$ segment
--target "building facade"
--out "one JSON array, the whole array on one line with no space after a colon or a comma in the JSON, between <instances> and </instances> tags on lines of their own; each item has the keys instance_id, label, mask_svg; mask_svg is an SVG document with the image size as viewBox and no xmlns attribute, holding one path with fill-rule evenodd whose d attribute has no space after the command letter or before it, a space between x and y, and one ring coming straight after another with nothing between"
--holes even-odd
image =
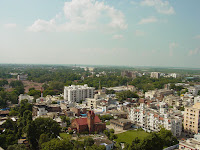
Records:
<instances>
[{"instance_id":1,"label":"building facade","mask_svg":"<svg viewBox=\"0 0 200 150\"><path fill-rule=\"evenodd\" d=\"M198 134L196 133L200 132L200 103L197 103L195 104L191 107L185 107L184 118L184 132L190 136L194 135L192 134Z\"/></svg>"},{"instance_id":2,"label":"building facade","mask_svg":"<svg viewBox=\"0 0 200 150\"><path fill-rule=\"evenodd\" d=\"M160 73L158 72L151 72L151 73L150 77L153 78L158 78L156 79L160 78Z\"/></svg>"},{"instance_id":3,"label":"building facade","mask_svg":"<svg viewBox=\"0 0 200 150\"><path fill-rule=\"evenodd\" d=\"M18 75L17 78L17 80L23 81L27 80L28 76L29 75Z\"/></svg>"},{"instance_id":4,"label":"building facade","mask_svg":"<svg viewBox=\"0 0 200 150\"><path fill-rule=\"evenodd\" d=\"M191 139L188 139L184 141L180 141L179 144L179 150L199 150L200 148L200 141L193 138L189 138Z\"/></svg>"},{"instance_id":5,"label":"building facade","mask_svg":"<svg viewBox=\"0 0 200 150\"><path fill-rule=\"evenodd\" d=\"M143 103L141 103L139 107L135 108L136 107L133 107L130 109L128 119L129 119L135 124L143 129L148 132L152 132L153 131L158 132L163 127L168 130L171 130L172 134L177 137L178 137L181 135L182 127L182 118L178 116L174 116L173 113L169 113L168 110L168 108L166 108L166 104L161 102L157 105L158 109L153 109L149 108Z\"/></svg>"},{"instance_id":6,"label":"building facade","mask_svg":"<svg viewBox=\"0 0 200 150\"><path fill-rule=\"evenodd\" d=\"M77 85L65 86L64 89L64 99L71 103L76 102L80 102L81 100L85 100L87 98L93 98L94 96L94 92L95 88L91 87L87 87L89 86L86 84L84 85Z\"/></svg>"},{"instance_id":7,"label":"building facade","mask_svg":"<svg viewBox=\"0 0 200 150\"><path fill-rule=\"evenodd\" d=\"M18 101L19 104L22 100L27 99L29 103L32 103L34 99L34 97L26 94L20 94L18 98L19 98Z\"/></svg>"},{"instance_id":8,"label":"building facade","mask_svg":"<svg viewBox=\"0 0 200 150\"><path fill-rule=\"evenodd\" d=\"M98 116L95 115L93 111L88 111L87 116L87 118L78 118L73 120L71 124L71 128L70 126L69 130L75 130L79 133L86 132L92 133L97 132L97 133L102 132L106 129L106 127L105 123L102 123Z\"/></svg>"}]
</instances>

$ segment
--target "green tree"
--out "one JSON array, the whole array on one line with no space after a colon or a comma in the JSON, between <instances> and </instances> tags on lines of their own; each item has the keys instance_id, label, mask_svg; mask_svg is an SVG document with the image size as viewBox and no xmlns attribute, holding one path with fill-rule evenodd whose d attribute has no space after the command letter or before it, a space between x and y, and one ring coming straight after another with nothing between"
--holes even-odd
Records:
<instances>
[{"instance_id":1,"label":"green tree","mask_svg":"<svg viewBox=\"0 0 200 150\"><path fill-rule=\"evenodd\" d=\"M92 146L94 144L94 140L93 139L89 137L90 138L85 138L84 140L84 144L87 148L87 146Z\"/></svg>"},{"instance_id":2,"label":"green tree","mask_svg":"<svg viewBox=\"0 0 200 150\"><path fill-rule=\"evenodd\" d=\"M3 85L8 85L8 81L4 79L5 80L0 80L0 87L5 86Z\"/></svg>"},{"instance_id":3,"label":"green tree","mask_svg":"<svg viewBox=\"0 0 200 150\"><path fill-rule=\"evenodd\" d=\"M7 150L30 150L23 144L16 144L8 146Z\"/></svg>"},{"instance_id":4,"label":"green tree","mask_svg":"<svg viewBox=\"0 0 200 150\"><path fill-rule=\"evenodd\" d=\"M50 141L50 139L48 135L49 134L44 134L44 133L40 135L39 141L38 144L39 142L39 147L42 148L42 144L46 142Z\"/></svg>"},{"instance_id":5,"label":"green tree","mask_svg":"<svg viewBox=\"0 0 200 150\"><path fill-rule=\"evenodd\" d=\"M59 136L59 134L61 131L60 125L57 122L50 118L38 118L36 119L29 124L28 125L27 132L27 136L31 145L33 149L38 149L38 144L39 144L38 142L41 134L46 134L48 135L50 139L57 138L55 137Z\"/></svg>"},{"instance_id":6,"label":"green tree","mask_svg":"<svg viewBox=\"0 0 200 150\"><path fill-rule=\"evenodd\" d=\"M119 101L122 101L127 99L128 98L139 98L139 97L135 92L127 91L124 91L116 93L116 95Z\"/></svg>"},{"instance_id":7,"label":"green tree","mask_svg":"<svg viewBox=\"0 0 200 150\"><path fill-rule=\"evenodd\" d=\"M171 131L164 129L166 128L161 128L160 133L159 131L158 135L161 139L161 141L163 145L163 146L167 146L168 147L174 145L178 143L178 140L172 135Z\"/></svg>"},{"instance_id":8,"label":"green tree","mask_svg":"<svg viewBox=\"0 0 200 150\"><path fill-rule=\"evenodd\" d=\"M73 148L73 147L72 143L68 140L67 139L61 140L57 139L53 139L48 142L46 142L42 144L42 149L40 150L72 150Z\"/></svg>"}]
</instances>

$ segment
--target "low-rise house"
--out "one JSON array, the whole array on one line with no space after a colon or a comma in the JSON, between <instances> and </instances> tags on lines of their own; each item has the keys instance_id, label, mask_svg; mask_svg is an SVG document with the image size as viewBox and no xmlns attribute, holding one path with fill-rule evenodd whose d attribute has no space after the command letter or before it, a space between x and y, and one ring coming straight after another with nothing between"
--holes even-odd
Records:
<instances>
[{"instance_id":1,"label":"low-rise house","mask_svg":"<svg viewBox=\"0 0 200 150\"><path fill-rule=\"evenodd\" d=\"M0 110L0 117L4 117L8 116L10 111L8 110Z\"/></svg>"},{"instance_id":2,"label":"low-rise house","mask_svg":"<svg viewBox=\"0 0 200 150\"><path fill-rule=\"evenodd\" d=\"M24 75L19 75L17 76L17 80L24 81L26 81L28 77L28 75L26 74Z\"/></svg>"},{"instance_id":3,"label":"low-rise house","mask_svg":"<svg viewBox=\"0 0 200 150\"><path fill-rule=\"evenodd\" d=\"M37 116L38 117L42 116L47 115L48 110L47 112L47 106L45 105L34 105L32 109L33 116Z\"/></svg>"},{"instance_id":4,"label":"low-rise house","mask_svg":"<svg viewBox=\"0 0 200 150\"><path fill-rule=\"evenodd\" d=\"M175 92L173 90L161 89L157 90L154 90L146 92L145 93L145 98L148 99L155 99L153 98L161 100L165 97L163 96L167 96L172 94Z\"/></svg>"},{"instance_id":5,"label":"low-rise house","mask_svg":"<svg viewBox=\"0 0 200 150\"><path fill-rule=\"evenodd\" d=\"M87 110L86 108L85 108L74 107L70 109L74 114L74 116L81 116L81 114L86 114Z\"/></svg>"},{"instance_id":6,"label":"low-rise house","mask_svg":"<svg viewBox=\"0 0 200 150\"><path fill-rule=\"evenodd\" d=\"M164 102L166 103L170 106L174 106L178 107L182 106L182 101L180 97L179 96L169 95L170 96L165 96L163 99Z\"/></svg>"},{"instance_id":7,"label":"low-rise house","mask_svg":"<svg viewBox=\"0 0 200 150\"><path fill-rule=\"evenodd\" d=\"M61 112L61 107L57 104L50 104L52 105L48 105L48 112Z\"/></svg>"},{"instance_id":8,"label":"low-rise house","mask_svg":"<svg viewBox=\"0 0 200 150\"><path fill-rule=\"evenodd\" d=\"M18 139L18 144L23 144L27 147L29 147L29 143L27 139L25 138L27 137L23 137L20 139Z\"/></svg>"},{"instance_id":9,"label":"low-rise house","mask_svg":"<svg viewBox=\"0 0 200 150\"><path fill-rule=\"evenodd\" d=\"M112 119L110 120L110 124L114 129L118 128L116 129L125 130L130 129L132 125L131 121L127 119Z\"/></svg>"},{"instance_id":10,"label":"low-rise house","mask_svg":"<svg viewBox=\"0 0 200 150\"><path fill-rule=\"evenodd\" d=\"M126 112L113 110L111 112L111 109L108 113L114 117L115 118L120 118L127 119L128 114Z\"/></svg>"},{"instance_id":11,"label":"low-rise house","mask_svg":"<svg viewBox=\"0 0 200 150\"><path fill-rule=\"evenodd\" d=\"M62 119L59 117L57 117L52 120L55 120L58 124L59 122L59 124L62 128L67 126L67 123L66 122L62 122Z\"/></svg>"},{"instance_id":12,"label":"low-rise house","mask_svg":"<svg viewBox=\"0 0 200 150\"><path fill-rule=\"evenodd\" d=\"M21 101L22 100L27 99L29 103L32 103L34 99L34 97L26 94L20 94L18 98L19 98L18 101L19 104Z\"/></svg>"},{"instance_id":13,"label":"low-rise house","mask_svg":"<svg viewBox=\"0 0 200 150\"><path fill-rule=\"evenodd\" d=\"M98 139L94 139L94 144L99 145L97 146L104 145L106 148L106 150L112 150L114 147L114 142L109 140L105 138L96 138Z\"/></svg>"},{"instance_id":14,"label":"low-rise house","mask_svg":"<svg viewBox=\"0 0 200 150\"><path fill-rule=\"evenodd\" d=\"M108 90L114 90L116 92L129 91L129 90L134 92L135 90L136 92L136 88L135 87L131 85L126 85L128 86L121 86L106 88Z\"/></svg>"}]
</instances>

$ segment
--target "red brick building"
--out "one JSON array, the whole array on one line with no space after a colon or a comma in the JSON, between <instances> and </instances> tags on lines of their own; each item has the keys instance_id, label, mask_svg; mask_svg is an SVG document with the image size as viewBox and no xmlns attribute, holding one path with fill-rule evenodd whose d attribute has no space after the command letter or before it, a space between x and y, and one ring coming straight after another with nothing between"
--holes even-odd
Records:
<instances>
[{"instance_id":1,"label":"red brick building","mask_svg":"<svg viewBox=\"0 0 200 150\"><path fill-rule=\"evenodd\" d=\"M88 111L87 116L87 118L79 118L75 119L72 121L70 129L72 130L72 129L77 131L79 133L88 131L90 133L98 132L96 133L103 132L106 128L106 126L104 122L103 124L97 115L96 117L93 111Z\"/></svg>"}]
</instances>

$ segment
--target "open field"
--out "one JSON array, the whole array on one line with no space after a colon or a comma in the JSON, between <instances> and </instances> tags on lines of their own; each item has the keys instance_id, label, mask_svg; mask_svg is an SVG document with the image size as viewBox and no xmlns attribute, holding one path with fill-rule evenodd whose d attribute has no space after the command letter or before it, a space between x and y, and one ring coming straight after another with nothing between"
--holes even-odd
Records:
<instances>
[{"instance_id":1,"label":"open field","mask_svg":"<svg viewBox=\"0 0 200 150\"><path fill-rule=\"evenodd\" d=\"M133 140L133 139L137 137L142 139L148 136L150 134L144 131L130 130L129 131L118 134L117 133L118 138L114 141L121 142L125 142L131 144Z\"/></svg>"}]
</instances>

